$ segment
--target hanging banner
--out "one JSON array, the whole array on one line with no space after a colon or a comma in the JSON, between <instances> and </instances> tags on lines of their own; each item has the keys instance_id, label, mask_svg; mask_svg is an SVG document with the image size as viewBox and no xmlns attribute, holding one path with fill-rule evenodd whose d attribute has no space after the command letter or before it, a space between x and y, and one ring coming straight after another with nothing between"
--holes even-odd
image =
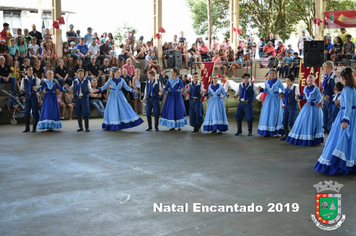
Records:
<instances>
[{"instance_id":1,"label":"hanging banner","mask_svg":"<svg viewBox=\"0 0 356 236\"><path fill-rule=\"evenodd\" d=\"M304 95L304 87L307 86L307 79L309 75L314 75L316 79L315 80L315 85L319 87L320 90L321 84L321 78L322 68L320 67L304 67L304 63L302 60L300 63L299 83L299 90L300 94ZM300 109L303 107L306 102L306 100L301 100L299 103Z\"/></svg>"},{"instance_id":2,"label":"hanging banner","mask_svg":"<svg viewBox=\"0 0 356 236\"><path fill-rule=\"evenodd\" d=\"M325 25L324 23L324 28L339 28L356 27L356 10L349 10L345 11L330 11L324 12L324 19Z\"/></svg>"},{"instance_id":3,"label":"hanging banner","mask_svg":"<svg viewBox=\"0 0 356 236\"><path fill-rule=\"evenodd\" d=\"M207 92L208 88L208 87L212 81L211 78L211 76L213 73L215 65L215 62L202 62L201 65L201 83L203 83L204 87L204 88ZM206 100L205 99L205 97L202 97L202 101Z\"/></svg>"}]
</instances>

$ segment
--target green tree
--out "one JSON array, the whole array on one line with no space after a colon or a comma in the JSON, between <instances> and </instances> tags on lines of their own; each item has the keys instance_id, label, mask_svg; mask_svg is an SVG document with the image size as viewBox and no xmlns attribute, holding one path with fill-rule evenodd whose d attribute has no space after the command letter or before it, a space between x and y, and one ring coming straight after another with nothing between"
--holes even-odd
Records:
<instances>
[{"instance_id":1,"label":"green tree","mask_svg":"<svg viewBox=\"0 0 356 236\"><path fill-rule=\"evenodd\" d=\"M117 46L124 43L124 40L127 39L127 35L128 31L133 29L133 27L130 27L126 21L125 23L124 21L123 26L118 27L116 31L115 32L114 37L116 45ZM138 31L136 29L136 35Z\"/></svg>"}]
</instances>

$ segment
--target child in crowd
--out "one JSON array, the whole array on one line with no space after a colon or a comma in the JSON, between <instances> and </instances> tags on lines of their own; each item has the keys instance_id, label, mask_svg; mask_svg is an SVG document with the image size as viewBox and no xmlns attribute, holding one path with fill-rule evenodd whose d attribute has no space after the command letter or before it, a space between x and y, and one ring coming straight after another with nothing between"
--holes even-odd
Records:
<instances>
[{"instance_id":1,"label":"child in crowd","mask_svg":"<svg viewBox=\"0 0 356 236\"><path fill-rule=\"evenodd\" d=\"M141 114L142 112L142 105L140 97L141 97L141 90L140 73L140 69L136 67L134 76L132 79L132 86L137 92L133 94L134 96L134 109L137 114Z\"/></svg>"},{"instance_id":2,"label":"child in crowd","mask_svg":"<svg viewBox=\"0 0 356 236\"><path fill-rule=\"evenodd\" d=\"M289 127L292 128L294 124L298 114L298 100L296 99L296 95L300 96L299 95L299 89L298 87L294 85L295 78L293 74L289 74L286 79L286 84L287 86L284 94L283 95L283 104L282 109L284 110L283 115L283 121L282 123L285 131L285 135L280 139L284 142L287 138L289 133Z\"/></svg>"},{"instance_id":3,"label":"child in crowd","mask_svg":"<svg viewBox=\"0 0 356 236\"><path fill-rule=\"evenodd\" d=\"M199 80L198 74L196 71L193 75L193 77L192 82L188 84L189 88L188 90L189 98L189 110L190 124L193 128L192 132L200 132L201 125L203 124L204 119L203 117L204 113L203 109L203 105L201 101L202 94L204 94L204 86Z\"/></svg>"},{"instance_id":4,"label":"child in crowd","mask_svg":"<svg viewBox=\"0 0 356 236\"><path fill-rule=\"evenodd\" d=\"M71 54L68 44L68 42L64 42L63 45L63 58L64 64L65 66L68 61L69 70L73 70L72 69L73 63L72 65L73 59L71 58Z\"/></svg>"},{"instance_id":5,"label":"child in crowd","mask_svg":"<svg viewBox=\"0 0 356 236\"><path fill-rule=\"evenodd\" d=\"M334 68L334 65L332 61L328 61L323 64L323 68L325 76L322 85L322 100L318 103L318 107L322 106L323 116L323 123L324 133L329 133L330 130L332 125L332 98L334 94L334 89L335 85L339 80L338 78L337 80L337 75L333 72Z\"/></svg>"},{"instance_id":6,"label":"child in crowd","mask_svg":"<svg viewBox=\"0 0 356 236\"><path fill-rule=\"evenodd\" d=\"M283 72L284 64L285 64L283 59L284 59L282 54L280 54L277 56L278 62L277 69L277 73L280 75L278 76L279 78L283 77Z\"/></svg>"},{"instance_id":7,"label":"child in crowd","mask_svg":"<svg viewBox=\"0 0 356 236\"><path fill-rule=\"evenodd\" d=\"M234 135L238 135L242 134L242 120L244 119L247 121L248 125L248 136L252 136L252 130L254 117L253 112L253 102L258 92L256 86L250 82L250 74L246 73L242 76L242 78L243 82L239 84L238 88L234 97L235 98L239 97L239 103L235 114L235 118L237 122L237 131Z\"/></svg>"},{"instance_id":8,"label":"child in crowd","mask_svg":"<svg viewBox=\"0 0 356 236\"><path fill-rule=\"evenodd\" d=\"M286 140L288 142L294 145L309 146L319 145L324 142L324 135L322 125L322 119L323 115L321 109L318 107L316 105L321 98L321 95L318 87L314 85L315 78L313 75L309 75L307 79L307 85L303 90L304 95L300 95L296 94L294 99L305 99L306 103L303 107L292 128Z\"/></svg>"},{"instance_id":9,"label":"child in crowd","mask_svg":"<svg viewBox=\"0 0 356 236\"><path fill-rule=\"evenodd\" d=\"M63 100L62 92L57 88L56 90L55 88L55 92L58 104L61 110L61 115L60 119L63 120L65 120L64 116L66 108L66 105L64 101Z\"/></svg>"},{"instance_id":10,"label":"child in crowd","mask_svg":"<svg viewBox=\"0 0 356 236\"><path fill-rule=\"evenodd\" d=\"M232 72L233 77L237 77L235 75L235 69L241 68L243 66L242 61L242 54L238 52L238 53L235 54L234 59L235 57L235 62L233 62L230 66L229 70L228 71L229 74L231 70ZM239 48L241 49L240 45Z\"/></svg>"},{"instance_id":11,"label":"child in crowd","mask_svg":"<svg viewBox=\"0 0 356 236\"><path fill-rule=\"evenodd\" d=\"M72 65L72 66L76 64L77 55L76 52L77 54L76 43L74 41L70 42L70 44L69 51L72 62L71 61Z\"/></svg>"},{"instance_id":12,"label":"child in crowd","mask_svg":"<svg viewBox=\"0 0 356 236\"><path fill-rule=\"evenodd\" d=\"M29 52L29 56L30 58L39 59L41 62L43 59L39 52L40 52L40 50L39 45L36 44L37 40L36 36L31 39L31 43L32 44L28 45Z\"/></svg>"},{"instance_id":13,"label":"child in crowd","mask_svg":"<svg viewBox=\"0 0 356 236\"><path fill-rule=\"evenodd\" d=\"M335 120L340 110L340 102L339 98L344 87L344 86L341 82L337 82L335 85L334 90L335 94L333 95L332 114L332 122L334 123Z\"/></svg>"},{"instance_id":14,"label":"child in crowd","mask_svg":"<svg viewBox=\"0 0 356 236\"><path fill-rule=\"evenodd\" d=\"M13 38L11 38L10 41L10 45L8 47L8 52L9 54L12 58L12 62L17 61L20 54L18 46L16 44L16 40Z\"/></svg>"},{"instance_id":15,"label":"child in crowd","mask_svg":"<svg viewBox=\"0 0 356 236\"><path fill-rule=\"evenodd\" d=\"M19 65L19 61L14 61L14 66L10 68L11 70L11 72L12 76L16 78L17 87L20 92L21 90L20 85L20 81L22 77L21 76Z\"/></svg>"},{"instance_id":16,"label":"child in crowd","mask_svg":"<svg viewBox=\"0 0 356 236\"><path fill-rule=\"evenodd\" d=\"M160 107L159 101L161 97L162 96L158 93L163 90L162 89L161 82L157 79L155 77L155 72L153 71L149 71L148 74L148 81L147 79L143 100L140 102L144 103L146 100L146 107L145 105L146 113L147 117L148 127L146 131L152 130L152 108L153 110L153 114L155 117L155 131L159 131L158 126L159 125Z\"/></svg>"},{"instance_id":17,"label":"child in crowd","mask_svg":"<svg viewBox=\"0 0 356 236\"><path fill-rule=\"evenodd\" d=\"M285 59L285 63L283 67L282 73L282 77L285 78L287 77L289 70L290 67L293 61L293 58L291 53L289 52L287 52Z\"/></svg>"},{"instance_id":18,"label":"child in crowd","mask_svg":"<svg viewBox=\"0 0 356 236\"><path fill-rule=\"evenodd\" d=\"M223 85L218 83L218 75L213 73L212 78L212 84L209 85L208 92L204 95L207 97L211 97L208 102L205 119L204 120L203 127L204 131L211 131L211 133L216 133L218 129L220 134L228 130L228 123L226 113L222 96L228 97L230 93L226 93Z\"/></svg>"},{"instance_id":19,"label":"child in crowd","mask_svg":"<svg viewBox=\"0 0 356 236\"><path fill-rule=\"evenodd\" d=\"M273 67L269 72L269 79L265 83L265 88L258 87L258 92L268 93L265 99L262 107L258 129L258 134L265 137L270 137L275 135L279 136L284 134L284 131L282 123L283 119L282 102L280 98L279 89L284 93L285 89L282 82L276 78L277 76L276 70Z\"/></svg>"},{"instance_id":20,"label":"child in crowd","mask_svg":"<svg viewBox=\"0 0 356 236\"><path fill-rule=\"evenodd\" d=\"M111 45L111 49L109 53L112 58L111 65L112 66L117 66L118 64L118 59L116 54L115 45Z\"/></svg>"},{"instance_id":21,"label":"child in crowd","mask_svg":"<svg viewBox=\"0 0 356 236\"><path fill-rule=\"evenodd\" d=\"M64 97L65 103L68 108L69 106L69 120L72 120L72 117L75 104L74 101L73 91L70 91L66 93Z\"/></svg>"},{"instance_id":22,"label":"child in crowd","mask_svg":"<svg viewBox=\"0 0 356 236\"><path fill-rule=\"evenodd\" d=\"M124 51L123 50L124 44L120 44L119 47L120 48L119 51L118 55L118 59L121 60L121 64L120 67L122 67L124 65L125 59Z\"/></svg>"}]
</instances>

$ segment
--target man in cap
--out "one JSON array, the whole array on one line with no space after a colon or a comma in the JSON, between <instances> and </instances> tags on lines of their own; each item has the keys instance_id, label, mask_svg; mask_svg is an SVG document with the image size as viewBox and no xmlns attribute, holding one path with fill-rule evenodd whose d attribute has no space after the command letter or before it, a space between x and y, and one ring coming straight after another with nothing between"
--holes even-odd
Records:
<instances>
[{"instance_id":1,"label":"man in cap","mask_svg":"<svg viewBox=\"0 0 356 236\"><path fill-rule=\"evenodd\" d=\"M71 24L69 26L69 31L66 32L66 37L69 45L73 40L75 43L75 40L78 40L77 35L74 31L73 28L74 30L74 26L75 25Z\"/></svg>"},{"instance_id":2,"label":"man in cap","mask_svg":"<svg viewBox=\"0 0 356 236\"><path fill-rule=\"evenodd\" d=\"M90 27L87 28L87 33L84 37L85 41L85 43L88 47L92 42L92 38L94 38L94 34L93 36L92 31L93 29Z\"/></svg>"},{"instance_id":3,"label":"man in cap","mask_svg":"<svg viewBox=\"0 0 356 236\"><path fill-rule=\"evenodd\" d=\"M298 43L299 55L301 56L303 55L304 43L303 39L304 39L305 37L306 41L310 41L314 39L310 37L311 36L306 35L306 31L304 28L302 31L302 36L298 39Z\"/></svg>"}]
</instances>

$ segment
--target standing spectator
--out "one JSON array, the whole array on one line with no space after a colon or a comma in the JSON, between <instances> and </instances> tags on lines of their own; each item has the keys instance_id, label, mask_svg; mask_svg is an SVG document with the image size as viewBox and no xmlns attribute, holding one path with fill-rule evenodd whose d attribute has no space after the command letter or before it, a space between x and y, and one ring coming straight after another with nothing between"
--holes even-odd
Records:
<instances>
[{"instance_id":1,"label":"standing spectator","mask_svg":"<svg viewBox=\"0 0 356 236\"><path fill-rule=\"evenodd\" d=\"M336 37L336 42L333 46L333 50L332 52L331 59L337 66L337 62L336 64L335 62L338 57L342 52L343 46L343 42L341 38L341 37L337 36L339 37Z\"/></svg>"},{"instance_id":2,"label":"standing spectator","mask_svg":"<svg viewBox=\"0 0 356 236\"><path fill-rule=\"evenodd\" d=\"M71 24L69 26L69 31L66 32L66 36L69 46L71 42L76 42L74 41L78 40L77 35L74 31L73 28L74 30L74 26L75 25Z\"/></svg>"},{"instance_id":3,"label":"standing spectator","mask_svg":"<svg viewBox=\"0 0 356 236\"><path fill-rule=\"evenodd\" d=\"M104 85L106 81L105 78L100 79L99 76L99 64L98 66L95 62L96 59L95 56L91 56L91 61L87 66L88 73L92 80L94 79L99 80L101 85ZM96 83L98 83L97 81Z\"/></svg>"},{"instance_id":4,"label":"standing spectator","mask_svg":"<svg viewBox=\"0 0 356 236\"><path fill-rule=\"evenodd\" d=\"M95 59L95 60L99 57L100 53L100 49L98 44L96 43L96 39L94 38L92 38L92 42L89 46L89 48L88 46L90 56L93 57L94 55Z\"/></svg>"},{"instance_id":5,"label":"standing spectator","mask_svg":"<svg viewBox=\"0 0 356 236\"><path fill-rule=\"evenodd\" d=\"M58 89L55 89L56 99L57 97L58 107L59 105L61 112L60 110L61 115L60 118L61 120L65 120L64 116L66 108L66 105L64 101L62 92ZM42 83L45 84L47 83Z\"/></svg>"},{"instance_id":6,"label":"standing spectator","mask_svg":"<svg viewBox=\"0 0 356 236\"><path fill-rule=\"evenodd\" d=\"M12 77L10 66L6 64L5 65L5 60L4 56L0 56L0 83L11 83L13 93L16 93L16 79L13 75Z\"/></svg>"},{"instance_id":7,"label":"standing spectator","mask_svg":"<svg viewBox=\"0 0 356 236\"><path fill-rule=\"evenodd\" d=\"M80 42L76 47L77 51L77 57L78 59L83 61L83 63L87 60L88 63L89 61L89 49L87 45L85 44L85 40L86 39L82 38L81 37Z\"/></svg>"},{"instance_id":8,"label":"standing spectator","mask_svg":"<svg viewBox=\"0 0 356 236\"><path fill-rule=\"evenodd\" d=\"M80 38L82 38L80 35L80 30L77 30L76 32L77 36L77 40L76 38L75 43L76 45L79 44L80 40Z\"/></svg>"},{"instance_id":9,"label":"standing spectator","mask_svg":"<svg viewBox=\"0 0 356 236\"><path fill-rule=\"evenodd\" d=\"M103 104L101 100L100 99L102 98L102 94L100 93L90 93L89 96L89 100L90 106L94 108L99 114L99 115L103 117L105 109ZM92 78L92 80L91 85L94 90L97 89L97 80Z\"/></svg>"},{"instance_id":10,"label":"standing spectator","mask_svg":"<svg viewBox=\"0 0 356 236\"><path fill-rule=\"evenodd\" d=\"M9 44L10 46L10 40L13 36L11 34L9 30L9 24L5 22L4 24L3 22L3 29L0 33L0 38L2 38L6 40L8 46Z\"/></svg>"},{"instance_id":11,"label":"standing spectator","mask_svg":"<svg viewBox=\"0 0 356 236\"><path fill-rule=\"evenodd\" d=\"M36 30L36 25L34 24L32 24L32 31L28 34L31 36L37 38L37 42L36 42L38 46L40 46L43 38L41 33L40 32Z\"/></svg>"},{"instance_id":12,"label":"standing spectator","mask_svg":"<svg viewBox=\"0 0 356 236\"><path fill-rule=\"evenodd\" d=\"M94 38L94 34L93 36L92 31L93 29L90 27L87 28L87 33L84 37L85 41L85 43L88 47L92 42L92 38Z\"/></svg>"},{"instance_id":13,"label":"standing spectator","mask_svg":"<svg viewBox=\"0 0 356 236\"><path fill-rule=\"evenodd\" d=\"M186 41L186 38L184 37L184 33L182 30L180 33L179 43L183 43L183 45Z\"/></svg>"},{"instance_id":14,"label":"standing spectator","mask_svg":"<svg viewBox=\"0 0 356 236\"><path fill-rule=\"evenodd\" d=\"M132 62L130 58L126 60L126 63L123 67L123 69L126 69L129 76L133 77L135 74L135 68L132 64Z\"/></svg>"},{"instance_id":15,"label":"standing spectator","mask_svg":"<svg viewBox=\"0 0 356 236\"><path fill-rule=\"evenodd\" d=\"M206 61L210 60L210 56L208 54L208 50L207 46L205 46L204 42L201 42L201 45L199 46L198 51L201 57L202 61Z\"/></svg>"},{"instance_id":16,"label":"standing spectator","mask_svg":"<svg viewBox=\"0 0 356 236\"><path fill-rule=\"evenodd\" d=\"M58 59L58 61L59 65L55 68L55 77L59 84L63 87L63 83L66 82L70 87L72 84L73 79L68 77L68 71L66 67L65 65L64 67L64 61L62 59Z\"/></svg>"},{"instance_id":17,"label":"standing spectator","mask_svg":"<svg viewBox=\"0 0 356 236\"><path fill-rule=\"evenodd\" d=\"M270 32L269 37L266 41L266 45L267 44L270 42L271 42L273 47L275 47L275 43L276 39L272 37L274 36L272 32L271 34Z\"/></svg>"},{"instance_id":18,"label":"standing spectator","mask_svg":"<svg viewBox=\"0 0 356 236\"><path fill-rule=\"evenodd\" d=\"M350 33L347 32L345 28L340 28L340 34L338 36L341 38L342 42L346 42L346 36Z\"/></svg>"},{"instance_id":19,"label":"standing spectator","mask_svg":"<svg viewBox=\"0 0 356 236\"><path fill-rule=\"evenodd\" d=\"M103 81L105 80L106 82L109 78L109 76L112 68L109 64L109 60L110 59L106 58L105 57L103 65L100 66L100 68L99 72L98 77L100 77L100 80Z\"/></svg>"},{"instance_id":20,"label":"standing spectator","mask_svg":"<svg viewBox=\"0 0 356 236\"><path fill-rule=\"evenodd\" d=\"M177 35L174 35L172 43L173 48L177 47L179 42L177 40Z\"/></svg>"},{"instance_id":21,"label":"standing spectator","mask_svg":"<svg viewBox=\"0 0 356 236\"><path fill-rule=\"evenodd\" d=\"M331 59L331 55L333 50L333 46L334 46L331 42L331 38L328 36L324 36L326 37L324 48L324 62L329 61Z\"/></svg>"},{"instance_id":22,"label":"standing spectator","mask_svg":"<svg viewBox=\"0 0 356 236\"><path fill-rule=\"evenodd\" d=\"M343 47L342 54L340 55L338 55L337 61L341 61L341 58L347 58L347 61L352 58L352 59L356 59L356 56L355 58L353 57L355 52L355 46L354 42L351 41L351 37L352 37L349 33L346 37L346 42L345 42Z\"/></svg>"},{"instance_id":23,"label":"standing spectator","mask_svg":"<svg viewBox=\"0 0 356 236\"><path fill-rule=\"evenodd\" d=\"M306 39L306 41L310 41L314 39L312 38L311 37L306 35L306 31L304 28L302 31L302 36L298 39L298 43L297 46L299 50L299 55L302 56L303 56L304 47L304 43L303 39Z\"/></svg>"},{"instance_id":24,"label":"standing spectator","mask_svg":"<svg viewBox=\"0 0 356 236\"><path fill-rule=\"evenodd\" d=\"M141 97L141 90L140 73L140 69L137 68L135 71L134 77L132 79L132 88L136 90L137 92L133 94L134 99L133 106L134 104L134 109L137 114L141 114L142 112L142 105L140 97Z\"/></svg>"}]
</instances>

